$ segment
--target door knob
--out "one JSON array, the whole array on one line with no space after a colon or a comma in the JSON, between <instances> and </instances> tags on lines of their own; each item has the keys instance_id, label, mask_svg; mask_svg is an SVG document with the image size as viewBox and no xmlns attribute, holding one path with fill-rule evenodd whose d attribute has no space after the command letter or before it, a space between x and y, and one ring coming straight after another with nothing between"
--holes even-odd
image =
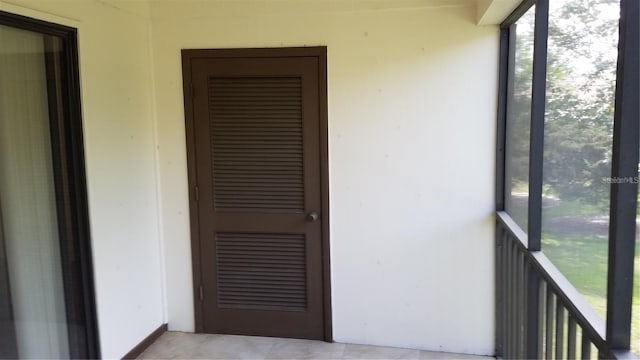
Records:
<instances>
[{"instance_id":1,"label":"door knob","mask_svg":"<svg viewBox=\"0 0 640 360\"><path fill-rule=\"evenodd\" d=\"M317 212L313 211L309 213L308 213L306 217L306 220L312 222L314 222L318 220L319 219L319 215Z\"/></svg>"}]
</instances>

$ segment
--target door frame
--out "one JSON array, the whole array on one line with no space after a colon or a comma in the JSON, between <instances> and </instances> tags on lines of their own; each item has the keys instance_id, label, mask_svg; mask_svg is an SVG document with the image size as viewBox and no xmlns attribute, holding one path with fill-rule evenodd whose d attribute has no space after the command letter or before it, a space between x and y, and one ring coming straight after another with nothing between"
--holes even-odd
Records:
<instances>
[{"instance_id":1,"label":"door frame","mask_svg":"<svg viewBox=\"0 0 640 360\"><path fill-rule=\"evenodd\" d=\"M55 56L48 52L44 56L47 85L50 134L56 205L58 233L64 284L63 288L70 353L70 358L101 358L101 352L97 311L91 234L90 229L86 174L78 47L78 29L68 26L0 10L0 25L60 38L63 45L61 53ZM50 51L51 41L45 38L45 48ZM60 74L56 73L58 65ZM81 326L69 326L75 324Z\"/></svg>"},{"instance_id":2,"label":"door frame","mask_svg":"<svg viewBox=\"0 0 640 360\"><path fill-rule=\"evenodd\" d=\"M191 81L191 61L198 58L250 58L315 57L318 61L318 77L320 142L321 206L321 220L323 308L323 325L324 341L333 342L332 323L330 257L329 224L328 124L327 77L327 46L316 47L218 49L185 49L181 50L182 60L183 90L185 114L185 127L188 175L191 242L195 328L196 333L203 333L203 308L204 304L201 300L202 273L201 254L201 238L199 232L199 219L197 181L197 167L195 141L195 126L193 112L193 87Z\"/></svg>"}]
</instances>

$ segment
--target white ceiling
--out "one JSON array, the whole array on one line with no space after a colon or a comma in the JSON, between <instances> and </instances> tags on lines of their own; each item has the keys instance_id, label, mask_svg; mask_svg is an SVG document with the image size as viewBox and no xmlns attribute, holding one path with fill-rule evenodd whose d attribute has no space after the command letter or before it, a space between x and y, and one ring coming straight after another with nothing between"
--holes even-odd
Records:
<instances>
[{"instance_id":1,"label":"white ceiling","mask_svg":"<svg viewBox=\"0 0 640 360\"><path fill-rule=\"evenodd\" d=\"M477 23L480 25L485 25L500 24L523 0L477 0Z\"/></svg>"}]
</instances>

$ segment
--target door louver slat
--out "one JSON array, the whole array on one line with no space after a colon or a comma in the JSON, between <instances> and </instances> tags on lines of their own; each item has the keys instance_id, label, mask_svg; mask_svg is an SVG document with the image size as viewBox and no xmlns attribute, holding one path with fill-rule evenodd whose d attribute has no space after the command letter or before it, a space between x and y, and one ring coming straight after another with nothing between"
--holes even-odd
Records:
<instances>
[{"instance_id":1,"label":"door louver slat","mask_svg":"<svg viewBox=\"0 0 640 360\"><path fill-rule=\"evenodd\" d=\"M289 212L300 213L304 211L303 138L302 127L302 96L301 77L280 77L276 78L262 77L235 77L231 78L211 77L208 80L208 105L212 147L214 190L214 206L217 211L268 212Z\"/></svg>"},{"instance_id":2,"label":"door louver slat","mask_svg":"<svg viewBox=\"0 0 640 360\"><path fill-rule=\"evenodd\" d=\"M216 238L216 253L218 296L218 307L225 308L260 309L272 309L298 311L304 311L307 305L305 238L304 234L255 234L233 233L217 233Z\"/></svg>"}]
</instances>

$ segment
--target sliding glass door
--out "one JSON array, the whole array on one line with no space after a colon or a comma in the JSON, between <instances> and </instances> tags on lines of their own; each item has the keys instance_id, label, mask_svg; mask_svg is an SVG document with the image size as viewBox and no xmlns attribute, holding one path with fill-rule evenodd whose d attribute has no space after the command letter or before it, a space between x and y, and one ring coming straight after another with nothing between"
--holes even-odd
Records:
<instances>
[{"instance_id":1,"label":"sliding glass door","mask_svg":"<svg viewBox=\"0 0 640 360\"><path fill-rule=\"evenodd\" d=\"M98 356L95 332L95 318L87 221L80 117L75 56L75 30L3 13L0 13L0 358L84 358Z\"/></svg>"}]
</instances>

